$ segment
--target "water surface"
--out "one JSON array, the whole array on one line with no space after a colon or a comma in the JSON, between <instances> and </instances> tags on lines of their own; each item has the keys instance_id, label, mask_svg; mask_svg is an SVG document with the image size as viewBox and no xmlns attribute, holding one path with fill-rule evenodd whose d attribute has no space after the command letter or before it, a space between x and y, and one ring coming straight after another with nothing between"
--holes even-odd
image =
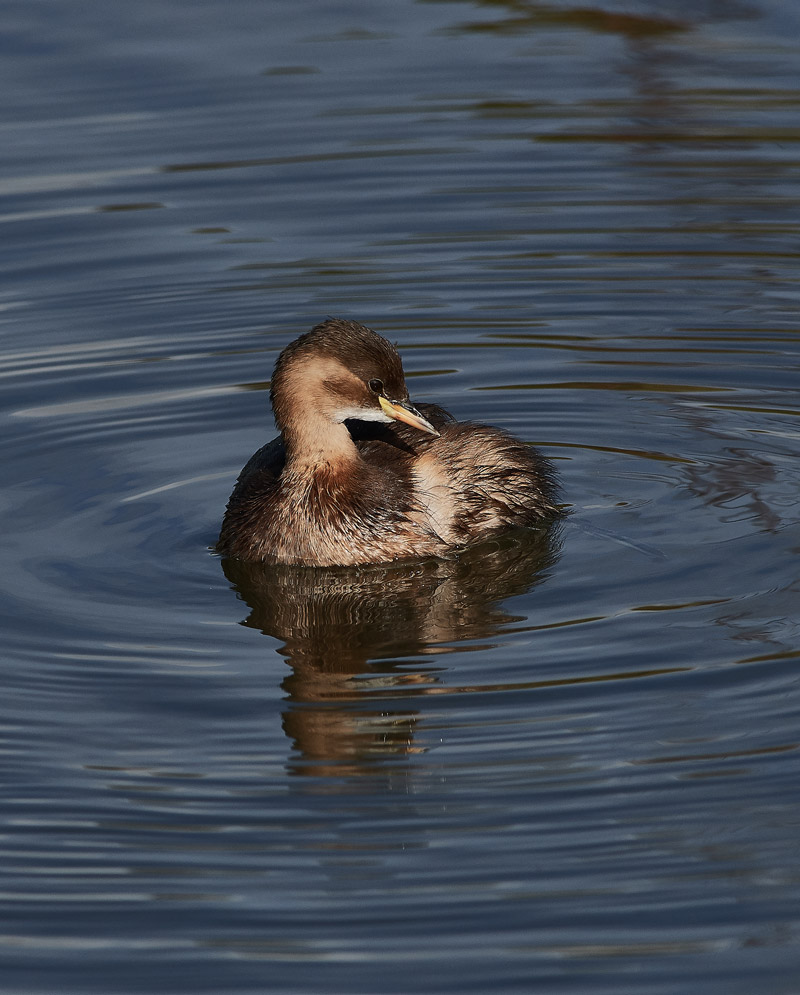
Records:
<instances>
[{"instance_id":1,"label":"water surface","mask_svg":"<svg viewBox=\"0 0 800 995\"><path fill-rule=\"evenodd\" d=\"M9 5L3 41L0 184L0 401L4 535L2 746L5 762L0 811L4 856L0 988L7 992L465 993L797 993L800 974L798 587L800 448L798 285L798 15L777 0L738 4L381 2L366 5L152 2L133 5L65 2ZM448 559L353 570L253 570L210 554L228 494L241 464L274 432L266 392L273 361L286 342L330 313L363 321L399 343L413 397L509 429L556 460L571 515L559 530L509 535Z\"/></svg>"}]
</instances>

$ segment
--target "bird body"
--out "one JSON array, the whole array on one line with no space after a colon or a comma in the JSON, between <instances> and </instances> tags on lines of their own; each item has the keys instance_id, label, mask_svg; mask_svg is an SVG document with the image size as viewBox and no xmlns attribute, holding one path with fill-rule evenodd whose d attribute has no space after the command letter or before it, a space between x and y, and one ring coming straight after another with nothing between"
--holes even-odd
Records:
<instances>
[{"instance_id":1,"label":"bird body","mask_svg":"<svg viewBox=\"0 0 800 995\"><path fill-rule=\"evenodd\" d=\"M355 322L331 318L290 344L280 355L271 384L271 399L281 436L259 450L243 468L229 502L217 547L219 553L244 560L321 566L378 563L402 558L439 556L475 540L517 526L534 525L557 515L553 474L548 462L535 450L499 429L457 420L436 405L411 406L397 349L375 332Z\"/></svg>"}]
</instances>

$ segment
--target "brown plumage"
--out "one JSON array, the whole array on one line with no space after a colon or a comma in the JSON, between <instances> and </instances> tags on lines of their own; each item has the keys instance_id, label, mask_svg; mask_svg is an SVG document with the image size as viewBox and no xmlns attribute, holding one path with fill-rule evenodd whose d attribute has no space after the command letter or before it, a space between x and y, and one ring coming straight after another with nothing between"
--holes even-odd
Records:
<instances>
[{"instance_id":1,"label":"brown plumage","mask_svg":"<svg viewBox=\"0 0 800 995\"><path fill-rule=\"evenodd\" d=\"M219 553L244 560L319 566L377 563L403 558L437 555L515 526L535 525L558 515L552 469L539 452L498 429L472 423L460 423L436 404L411 407L398 351L377 333L355 322L330 318L287 346L279 356L271 384L271 400L280 436L258 451L243 468L229 501L217 547Z\"/></svg>"}]
</instances>

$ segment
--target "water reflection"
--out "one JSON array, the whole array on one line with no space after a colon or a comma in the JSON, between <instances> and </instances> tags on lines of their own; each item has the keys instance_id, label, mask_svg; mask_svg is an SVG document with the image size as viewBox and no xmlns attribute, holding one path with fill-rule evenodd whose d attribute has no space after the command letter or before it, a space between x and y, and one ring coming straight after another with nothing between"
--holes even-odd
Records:
<instances>
[{"instance_id":1,"label":"water reflection","mask_svg":"<svg viewBox=\"0 0 800 995\"><path fill-rule=\"evenodd\" d=\"M574 28L596 32L617 34L625 37L636 38L669 35L689 29L687 23L679 19L655 15L608 11L602 8L585 5L564 8L546 3L531 2L527 0L476 0L476 5L485 11L490 10L496 17L489 16L479 21L461 24L455 31L518 35L547 28L558 27Z\"/></svg>"},{"instance_id":2,"label":"water reflection","mask_svg":"<svg viewBox=\"0 0 800 995\"><path fill-rule=\"evenodd\" d=\"M283 714L283 727L298 753L292 765L295 772L315 775L367 773L388 756L405 756L417 751L413 743L416 713L408 708L407 686L436 685L435 669L420 666L420 657L452 652L452 643L491 638L503 626L517 620L503 607L502 601L542 581L558 554L558 526L546 530L517 532L475 546L448 559L419 561L354 568L305 568L244 563L233 559L223 560L224 573L251 610L243 624L282 640L291 671L282 684L288 704Z\"/></svg>"},{"instance_id":3,"label":"water reflection","mask_svg":"<svg viewBox=\"0 0 800 995\"><path fill-rule=\"evenodd\" d=\"M705 504L725 510L723 521L747 520L758 522L761 529L771 531L779 529L782 523L782 515L772 504L771 493L780 500L779 477L774 463L763 455L737 448L731 448L706 465L688 468L685 473L689 489L703 500Z\"/></svg>"}]
</instances>

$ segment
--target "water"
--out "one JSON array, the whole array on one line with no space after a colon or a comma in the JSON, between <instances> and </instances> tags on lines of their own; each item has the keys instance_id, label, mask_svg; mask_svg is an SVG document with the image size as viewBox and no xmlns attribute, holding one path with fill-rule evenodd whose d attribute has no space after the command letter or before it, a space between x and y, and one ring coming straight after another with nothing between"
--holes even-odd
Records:
<instances>
[{"instance_id":1,"label":"water","mask_svg":"<svg viewBox=\"0 0 800 995\"><path fill-rule=\"evenodd\" d=\"M788 3L611 3L601 8L511 3L98 3L7 4L1 122L0 358L4 531L2 736L0 990L11 993L528 993L786 995L800 991L798 503L800 440L798 293L798 15ZM255 572L209 553L237 469L273 432L265 388L279 349L328 313L362 320L400 343L413 397L511 430L555 459L572 513L560 531L510 535L449 560L356 570Z\"/></svg>"}]
</instances>

